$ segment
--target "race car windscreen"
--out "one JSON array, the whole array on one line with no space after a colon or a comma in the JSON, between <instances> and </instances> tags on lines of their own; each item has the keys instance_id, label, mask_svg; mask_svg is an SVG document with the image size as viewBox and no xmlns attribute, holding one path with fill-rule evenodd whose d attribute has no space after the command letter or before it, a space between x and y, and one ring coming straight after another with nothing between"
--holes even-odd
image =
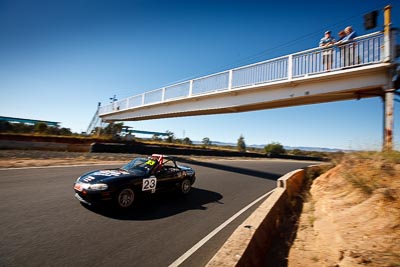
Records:
<instances>
[{"instance_id":1,"label":"race car windscreen","mask_svg":"<svg viewBox=\"0 0 400 267\"><path fill-rule=\"evenodd\" d=\"M123 170L130 171L138 170L148 172L158 165L158 163L157 161L153 159L137 158L122 167Z\"/></svg>"}]
</instances>

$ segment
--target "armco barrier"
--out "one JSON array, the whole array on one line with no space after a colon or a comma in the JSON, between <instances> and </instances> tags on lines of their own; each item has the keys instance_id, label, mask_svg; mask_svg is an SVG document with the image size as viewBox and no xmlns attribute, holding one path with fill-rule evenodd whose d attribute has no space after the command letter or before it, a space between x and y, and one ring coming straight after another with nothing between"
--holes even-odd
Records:
<instances>
[{"instance_id":1,"label":"armco barrier","mask_svg":"<svg viewBox=\"0 0 400 267\"><path fill-rule=\"evenodd\" d=\"M239 226L225 243L209 262L206 266L210 267L219 266L266 266L267 261L266 256L268 251L271 247L273 240L279 235L281 226L288 219L285 215L290 208L289 205L292 200L301 194L305 179L305 173L312 170L321 168L317 165L306 168L293 171L279 178L277 182L277 187L271 195Z\"/></svg>"},{"instance_id":2,"label":"armco barrier","mask_svg":"<svg viewBox=\"0 0 400 267\"><path fill-rule=\"evenodd\" d=\"M158 145L146 145L134 143L135 144L126 144L104 143L93 143L91 146L90 152L96 152L101 153L101 152L124 153L131 153L147 155L154 154L181 155L206 156L217 156L240 157L264 157L265 155L257 153L252 153L250 152L244 153L236 151L216 150L201 148L177 147L173 147L165 145L162 146Z\"/></svg>"},{"instance_id":3,"label":"armco barrier","mask_svg":"<svg viewBox=\"0 0 400 267\"><path fill-rule=\"evenodd\" d=\"M118 143L99 143L97 142L92 144L91 143L90 152L105 153L130 153L147 155L154 154L180 155L203 156L210 156L233 157L245 157L268 158L293 159L296 160L307 160L320 161L325 160L319 157L302 156L292 155L268 155L259 153L249 152L230 151L224 150L220 150L201 148L179 147L174 147L166 145L154 145L135 143L130 144Z\"/></svg>"}]
</instances>

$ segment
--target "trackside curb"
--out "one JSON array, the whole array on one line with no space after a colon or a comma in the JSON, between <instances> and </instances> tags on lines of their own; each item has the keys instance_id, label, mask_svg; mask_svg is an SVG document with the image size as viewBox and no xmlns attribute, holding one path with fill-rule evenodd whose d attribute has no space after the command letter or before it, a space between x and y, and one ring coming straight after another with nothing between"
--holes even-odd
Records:
<instances>
[{"instance_id":1,"label":"trackside curb","mask_svg":"<svg viewBox=\"0 0 400 267\"><path fill-rule=\"evenodd\" d=\"M277 187L271 195L240 225L236 229L224 244L214 256L207 264L208 267L221 266L265 266L266 257L267 253L271 246L274 238L279 234L280 226L285 219L285 212L289 203L300 194L304 184L306 171L320 169L320 166L315 165L304 169L300 169L290 172L278 179L277 183Z\"/></svg>"}]
</instances>

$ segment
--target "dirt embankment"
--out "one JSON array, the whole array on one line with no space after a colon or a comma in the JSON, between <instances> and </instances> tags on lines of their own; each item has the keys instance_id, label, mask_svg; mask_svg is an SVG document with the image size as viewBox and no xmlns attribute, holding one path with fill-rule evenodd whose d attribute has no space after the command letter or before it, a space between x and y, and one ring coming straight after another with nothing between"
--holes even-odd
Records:
<instances>
[{"instance_id":1,"label":"dirt embankment","mask_svg":"<svg viewBox=\"0 0 400 267\"><path fill-rule=\"evenodd\" d=\"M333 267L358 266L391 267L400 266L400 158L398 153L396 157L386 156L378 153L364 154L346 156L342 163L316 179L312 185L301 215L295 240L289 252L288 267L303 266L329 266Z\"/></svg>"}]
</instances>

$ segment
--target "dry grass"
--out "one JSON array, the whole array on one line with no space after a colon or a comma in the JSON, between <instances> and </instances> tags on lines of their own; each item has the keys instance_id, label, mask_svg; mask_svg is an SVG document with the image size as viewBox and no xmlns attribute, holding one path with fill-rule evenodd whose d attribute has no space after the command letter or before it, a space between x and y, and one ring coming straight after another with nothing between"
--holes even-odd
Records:
<instances>
[{"instance_id":1,"label":"dry grass","mask_svg":"<svg viewBox=\"0 0 400 267\"><path fill-rule=\"evenodd\" d=\"M370 197L376 193L383 194L384 198L389 204L397 206L400 209L400 159L400 152L393 151L393 152L378 153L376 152L364 152L351 154L345 157L342 163L342 174L354 188L362 192L366 198Z\"/></svg>"},{"instance_id":2,"label":"dry grass","mask_svg":"<svg viewBox=\"0 0 400 267\"><path fill-rule=\"evenodd\" d=\"M364 152L347 154L342 159L337 161L338 165L315 180L304 205L298 228L297 237L290 251L289 258L289 266L381 266L391 267L400 266L400 153L395 151L390 153Z\"/></svg>"}]
</instances>

